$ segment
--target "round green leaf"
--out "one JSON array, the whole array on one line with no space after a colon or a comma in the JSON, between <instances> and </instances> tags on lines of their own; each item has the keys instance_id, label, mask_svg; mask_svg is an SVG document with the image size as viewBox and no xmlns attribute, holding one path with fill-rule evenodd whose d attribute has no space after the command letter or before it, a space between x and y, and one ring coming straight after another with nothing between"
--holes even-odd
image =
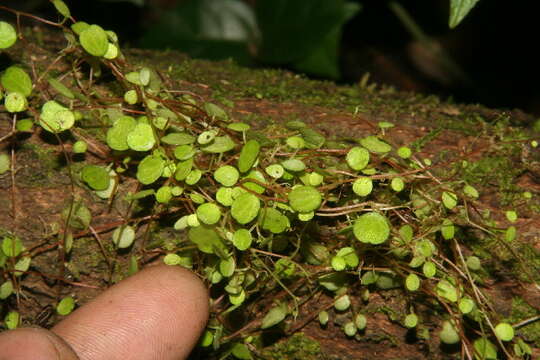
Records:
<instances>
[{"instance_id":1,"label":"round green leaf","mask_svg":"<svg viewBox=\"0 0 540 360\"><path fill-rule=\"evenodd\" d=\"M260 207L260 201L258 197L250 193L244 193L234 200L231 207L231 215L238 223L242 224L246 224L252 221L257 215L259 211Z\"/></svg>"},{"instance_id":2,"label":"round green leaf","mask_svg":"<svg viewBox=\"0 0 540 360\"><path fill-rule=\"evenodd\" d=\"M423 266L422 270L427 279L428 278L432 278L435 276L436 272L436 264L430 261L426 261L423 265Z\"/></svg>"},{"instance_id":3,"label":"round green leaf","mask_svg":"<svg viewBox=\"0 0 540 360\"><path fill-rule=\"evenodd\" d=\"M81 45L90 55L100 57L105 55L108 49L108 38L106 33L100 26L96 25L90 25L80 32L79 39Z\"/></svg>"},{"instance_id":4,"label":"round green leaf","mask_svg":"<svg viewBox=\"0 0 540 360\"><path fill-rule=\"evenodd\" d=\"M11 280L7 280L9 281L6 281L0 285L0 300L4 300L10 296L13 292L14 288L13 289L13 284Z\"/></svg>"},{"instance_id":5,"label":"round green leaf","mask_svg":"<svg viewBox=\"0 0 540 360\"><path fill-rule=\"evenodd\" d=\"M208 102L204 103L204 109L207 113L210 116L227 122L228 120L228 116L226 112L220 107L212 103Z\"/></svg>"},{"instance_id":6,"label":"round green leaf","mask_svg":"<svg viewBox=\"0 0 540 360\"><path fill-rule=\"evenodd\" d=\"M52 100L47 102L42 106L41 113L39 123L46 131L53 132L59 132L67 130L73 126L75 121L75 117L73 113L65 107L56 102Z\"/></svg>"},{"instance_id":7,"label":"round green leaf","mask_svg":"<svg viewBox=\"0 0 540 360\"><path fill-rule=\"evenodd\" d=\"M243 173L249 171L255 162L258 156L260 149L260 143L256 140L249 140L242 148L238 161L238 169Z\"/></svg>"},{"instance_id":8,"label":"round green leaf","mask_svg":"<svg viewBox=\"0 0 540 360\"><path fill-rule=\"evenodd\" d=\"M217 169L214 173L214 179L221 184L228 187L235 185L239 178L239 174L238 170L234 167L229 165L225 165Z\"/></svg>"},{"instance_id":9,"label":"round green leaf","mask_svg":"<svg viewBox=\"0 0 540 360\"><path fill-rule=\"evenodd\" d=\"M454 238L455 232L455 227L452 221L448 219L444 219L441 228L441 233L444 239L447 240Z\"/></svg>"},{"instance_id":10,"label":"round green leaf","mask_svg":"<svg viewBox=\"0 0 540 360\"><path fill-rule=\"evenodd\" d=\"M16 263L14 267L15 272L14 273L15 276L20 276L27 272L30 266L32 259L30 256L22 256Z\"/></svg>"},{"instance_id":11,"label":"round green leaf","mask_svg":"<svg viewBox=\"0 0 540 360\"><path fill-rule=\"evenodd\" d=\"M193 144L196 140L196 139L193 135L183 132L181 133L170 133L166 135L161 138L161 142L171 145L188 145Z\"/></svg>"},{"instance_id":12,"label":"round green leaf","mask_svg":"<svg viewBox=\"0 0 540 360\"><path fill-rule=\"evenodd\" d=\"M221 216L221 212L219 206L213 203L204 203L197 208L196 213L198 217L201 222L208 225L212 225L218 222Z\"/></svg>"},{"instance_id":13,"label":"round green leaf","mask_svg":"<svg viewBox=\"0 0 540 360\"><path fill-rule=\"evenodd\" d=\"M398 148L397 152L398 156L404 159L406 159L410 158L412 154L412 150L408 147L405 146Z\"/></svg>"},{"instance_id":14,"label":"round green leaf","mask_svg":"<svg viewBox=\"0 0 540 360\"><path fill-rule=\"evenodd\" d=\"M209 144L209 145L202 148L202 151L210 153L223 153L231 150L234 149L235 145L234 141L227 135L223 136L220 136L215 138L213 142Z\"/></svg>"},{"instance_id":15,"label":"round green leaf","mask_svg":"<svg viewBox=\"0 0 540 360\"><path fill-rule=\"evenodd\" d=\"M404 320L404 325L408 328L413 328L417 326L418 322L418 317L416 314L412 313L406 316Z\"/></svg>"},{"instance_id":16,"label":"round green leaf","mask_svg":"<svg viewBox=\"0 0 540 360\"><path fill-rule=\"evenodd\" d=\"M193 164L193 158L192 160L191 158L184 161L180 162L176 165L175 178L176 180L181 181L185 180L192 170Z\"/></svg>"},{"instance_id":17,"label":"round green leaf","mask_svg":"<svg viewBox=\"0 0 540 360\"><path fill-rule=\"evenodd\" d=\"M284 173L284 169L281 165L277 164L274 164L270 165L265 168L265 172L270 176L275 179L278 179L282 177Z\"/></svg>"},{"instance_id":18,"label":"round green leaf","mask_svg":"<svg viewBox=\"0 0 540 360\"><path fill-rule=\"evenodd\" d=\"M391 187L394 191L399 192L403 190L405 186L404 180L402 178L398 177L394 178L393 178L391 182Z\"/></svg>"},{"instance_id":19,"label":"round green leaf","mask_svg":"<svg viewBox=\"0 0 540 360\"><path fill-rule=\"evenodd\" d=\"M233 190L232 188L224 187L220 187L216 193L216 201L225 206L231 206L233 203L233 195L232 197Z\"/></svg>"},{"instance_id":20,"label":"round green leaf","mask_svg":"<svg viewBox=\"0 0 540 360\"><path fill-rule=\"evenodd\" d=\"M135 127L127 136L127 144L132 150L139 151L147 151L153 148L155 144L155 138L154 133L152 128L149 124L143 123L138 123Z\"/></svg>"},{"instance_id":21,"label":"round green leaf","mask_svg":"<svg viewBox=\"0 0 540 360\"><path fill-rule=\"evenodd\" d=\"M444 191L442 194L442 201L444 205L446 208L451 210L452 209L457 205L457 201L458 199L456 194L450 192Z\"/></svg>"},{"instance_id":22,"label":"round green leaf","mask_svg":"<svg viewBox=\"0 0 540 360\"><path fill-rule=\"evenodd\" d=\"M252 241L252 237L250 232L246 229L237 229L233 235L233 244L238 250L243 251L248 250L251 245Z\"/></svg>"},{"instance_id":23,"label":"round green leaf","mask_svg":"<svg viewBox=\"0 0 540 360\"><path fill-rule=\"evenodd\" d=\"M479 258L475 256L468 256L466 260L466 264L469 269L473 271L477 271L481 269L481 262Z\"/></svg>"},{"instance_id":24,"label":"round green leaf","mask_svg":"<svg viewBox=\"0 0 540 360\"><path fill-rule=\"evenodd\" d=\"M70 11L66 4L61 0L53 0L53 4L56 9L60 14L66 18L68 18L71 16Z\"/></svg>"},{"instance_id":25,"label":"round green leaf","mask_svg":"<svg viewBox=\"0 0 540 360\"><path fill-rule=\"evenodd\" d=\"M478 355L478 358L484 360L497 360L497 347L491 342L487 338L482 337L474 341L473 345L475 350Z\"/></svg>"},{"instance_id":26,"label":"round green leaf","mask_svg":"<svg viewBox=\"0 0 540 360\"><path fill-rule=\"evenodd\" d=\"M4 101L4 104L7 111L11 113L21 112L26 110L28 105L28 101L27 100L22 94L15 92L10 92L6 97Z\"/></svg>"},{"instance_id":27,"label":"round green leaf","mask_svg":"<svg viewBox=\"0 0 540 360\"><path fill-rule=\"evenodd\" d=\"M353 230L355 236L360 242L375 244L380 244L386 241L390 233L390 229L387 218L383 215L375 212L370 212L359 217L354 223Z\"/></svg>"},{"instance_id":28,"label":"round green leaf","mask_svg":"<svg viewBox=\"0 0 540 360\"><path fill-rule=\"evenodd\" d=\"M288 218L279 211L273 208L267 208L261 210L259 216L262 228L276 234L282 233L290 227L290 223Z\"/></svg>"},{"instance_id":29,"label":"round green leaf","mask_svg":"<svg viewBox=\"0 0 540 360\"><path fill-rule=\"evenodd\" d=\"M416 274L412 273L406 277L405 284L407 290L411 291L415 291L419 289L420 285L420 279Z\"/></svg>"},{"instance_id":30,"label":"round green leaf","mask_svg":"<svg viewBox=\"0 0 540 360\"><path fill-rule=\"evenodd\" d=\"M75 307L75 301L72 296L68 296L64 298L57 304L56 310L58 314L63 316L67 315L71 313Z\"/></svg>"},{"instance_id":31,"label":"round green leaf","mask_svg":"<svg viewBox=\"0 0 540 360\"><path fill-rule=\"evenodd\" d=\"M197 142L202 145L204 145L208 144L214 140L218 133L216 130L209 130L201 133L197 138Z\"/></svg>"},{"instance_id":32,"label":"round green leaf","mask_svg":"<svg viewBox=\"0 0 540 360\"><path fill-rule=\"evenodd\" d=\"M439 332L439 337L442 343L449 344L449 345L459 343L460 339L459 335L454 326L448 321L444 321L442 329L440 333Z\"/></svg>"},{"instance_id":33,"label":"round green leaf","mask_svg":"<svg viewBox=\"0 0 540 360\"><path fill-rule=\"evenodd\" d=\"M71 29L78 35L81 35L79 34L90 26L89 24L83 21L78 21L71 25Z\"/></svg>"},{"instance_id":34,"label":"round green leaf","mask_svg":"<svg viewBox=\"0 0 540 360\"><path fill-rule=\"evenodd\" d=\"M159 179L164 169L165 164L165 160L158 156L148 155L139 163L136 174L137 178L142 184L147 185L152 183Z\"/></svg>"},{"instance_id":35,"label":"round green leaf","mask_svg":"<svg viewBox=\"0 0 540 360\"><path fill-rule=\"evenodd\" d=\"M17 36L16 32L13 26L10 24L6 22L2 21L0 21L0 49L6 49L10 47L16 42Z\"/></svg>"},{"instance_id":36,"label":"round green leaf","mask_svg":"<svg viewBox=\"0 0 540 360\"><path fill-rule=\"evenodd\" d=\"M198 169L193 169L188 175L185 180L185 183L188 185L194 185L201 179L202 175L202 171Z\"/></svg>"},{"instance_id":37,"label":"round green leaf","mask_svg":"<svg viewBox=\"0 0 540 360\"><path fill-rule=\"evenodd\" d=\"M280 164L287 170L293 172L299 172L305 170L306 166L304 162L298 159L289 159L284 161Z\"/></svg>"},{"instance_id":38,"label":"round green leaf","mask_svg":"<svg viewBox=\"0 0 540 360\"><path fill-rule=\"evenodd\" d=\"M287 314L287 308L285 304L281 304L279 305L274 307L269 310L269 311L262 320L261 329L264 329L269 328L283 321Z\"/></svg>"},{"instance_id":39,"label":"round green leaf","mask_svg":"<svg viewBox=\"0 0 540 360\"><path fill-rule=\"evenodd\" d=\"M475 188L470 185L465 185L463 189L464 194L474 199L476 199L479 197L479 193L478 192Z\"/></svg>"},{"instance_id":40,"label":"round green leaf","mask_svg":"<svg viewBox=\"0 0 540 360\"><path fill-rule=\"evenodd\" d=\"M0 153L0 175L10 170L11 165L10 156L4 153Z\"/></svg>"},{"instance_id":41,"label":"round green leaf","mask_svg":"<svg viewBox=\"0 0 540 360\"><path fill-rule=\"evenodd\" d=\"M369 195L372 191L373 187L373 183L370 177L360 177L353 182L353 184L352 188L354 193L360 196L365 196Z\"/></svg>"},{"instance_id":42,"label":"round green leaf","mask_svg":"<svg viewBox=\"0 0 540 360\"><path fill-rule=\"evenodd\" d=\"M214 253L214 247L222 250L224 249L224 245L219 236L211 227L201 226L194 226L196 227L191 227L188 233L188 236L191 241L196 244L199 250L204 253L210 254Z\"/></svg>"},{"instance_id":43,"label":"round green leaf","mask_svg":"<svg viewBox=\"0 0 540 360\"><path fill-rule=\"evenodd\" d=\"M266 184L266 180L264 176L260 171L256 170L251 170L248 174L244 179L252 179L256 180L260 183ZM266 189L261 185L258 184L258 183L246 181L245 183L244 181L244 187L259 194L260 194L264 193Z\"/></svg>"},{"instance_id":44,"label":"round green leaf","mask_svg":"<svg viewBox=\"0 0 540 360\"><path fill-rule=\"evenodd\" d=\"M83 168L81 172L81 176L82 180L88 184L93 190L105 190L109 187L110 179L109 173L107 169L103 167L95 165L88 165Z\"/></svg>"},{"instance_id":45,"label":"round green leaf","mask_svg":"<svg viewBox=\"0 0 540 360\"><path fill-rule=\"evenodd\" d=\"M290 206L296 211L301 213L305 213L313 211L317 209L320 205L322 201L322 197L318 190L311 186L297 186L288 194L288 198Z\"/></svg>"},{"instance_id":46,"label":"round green leaf","mask_svg":"<svg viewBox=\"0 0 540 360\"><path fill-rule=\"evenodd\" d=\"M21 253L23 249L23 245L21 240L17 237L15 237L7 236L3 238L2 243L2 253L9 257L17 257Z\"/></svg>"},{"instance_id":47,"label":"round green leaf","mask_svg":"<svg viewBox=\"0 0 540 360\"><path fill-rule=\"evenodd\" d=\"M249 349L246 344L240 343L235 343L232 348L232 354L236 359L243 360L252 360L253 358Z\"/></svg>"},{"instance_id":48,"label":"round green leaf","mask_svg":"<svg viewBox=\"0 0 540 360\"><path fill-rule=\"evenodd\" d=\"M456 288L449 281L445 280L442 280L437 283L436 290L437 295L438 295L452 302L457 302L458 298L458 296Z\"/></svg>"},{"instance_id":49,"label":"round green leaf","mask_svg":"<svg viewBox=\"0 0 540 360\"><path fill-rule=\"evenodd\" d=\"M505 212L506 217L508 220L509 221L513 223L517 221L518 217L517 212L513 210L509 210Z\"/></svg>"},{"instance_id":50,"label":"round green leaf","mask_svg":"<svg viewBox=\"0 0 540 360\"><path fill-rule=\"evenodd\" d=\"M298 136L292 136L286 139L286 144L293 149L301 149L305 147L305 143L304 139Z\"/></svg>"},{"instance_id":51,"label":"round green leaf","mask_svg":"<svg viewBox=\"0 0 540 360\"><path fill-rule=\"evenodd\" d=\"M169 186L162 186L157 190L155 194L156 200L157 202L166 204L167 203L172 199L172 194L171 187Z\"/></svg>"},{"instance_id":52,"label":"round green leaf","mask_svg":"<svg viewBox=\"0 0 540 360\"><path fill-rule=\"evenodd\" d=\"M324 326L328 323L329 317L329 315L327 311L321 311L318 315L319 323L323 326Z\"/></svg>"},{"instance_id":53,"label":"round green leaf","mask_svg":"<svg viewBox=\"0 0 540 360\"><path fill-rule=\"evenodd\" d=\"M127 225L125 226L121 226L115 229L112 236L112 240L115 245L119 248L126 248L132 245L135 238L135 229L131 226Z\"/></svg>"},{"instance_id":54,"label":"round green leaf","mask_svg":"<svg viewBox=\"0 0 540 360\"><path fill-rule=\"evenodd\" d=\"M511 226L507 228L505 232L505 239L507 242L511 242L514 241L517 235L517 230L515 226Z\"/></svg>"},{"instance_id":55,"label":"round green leaf","mask_svg":"<svg viewBox=\"0 0 540 360\"><path fill-rule=\"evenodd\" d=\"M184 145L181 145L176 147L174 151L174 154L177 159L182 161L187 160L191 158L195 155L196 151L192 145L186 145L188 144Z\"/></svg>"},{"instance_id":56,"label":"round green leaf","mask_svg":"<svg viewBox=\"0 0 540 360\"><path fill-rule=\"evenodd\" d=\"M343 295L339 297L338 297L334 303L334 308L339 311L343 311L347 310L350 306L351 304L350 297L347 295Z\"/></svg>"},{"instance_id":57,"label":"round green leaf","mask_svg":"<svg viewBox=\"0 0 540 360\"><path fill-rule=\"evenodd\" d=\"M462 314L467 314L471 312L475 307L475 303L472 299L468 297L465 297L459 300L458 306Z\"/></svg>"},{"instance_id":58,"label":"round green leaf","mask_svg":"<svg viewBox=\"0 0 540 360\"><path fill-rule=\"evenodd\" d=\"M350 168L354 170L361 170L365 168L369 162L370 158L369 151L364 148L360 147L353 147L348 152L346 157L346 161Z\"/></svg>"},{"instance_id":59,"label":"round green leaf","mask_svg":"<svg viewBox=\"0 0 540 360\"><path fill-rule=\"evenodd\" d=\"M495 333L497 337L503 341L510 341L513 339L514 335L514 331L513 327L509 324L503 322L496 325L495 329Z\"/></svg>"},{"instance_id":60,"label":"round green leaf","mask_svg":"<svg viewBox=\"0 0 540 360\"><path fill-rule=\"evenodd\" d=\"M347 264L343 258L339 256L333 256L331 260L331 265L334 271L341 271L345 270Z\"/></svg>"},{"instance_id":61,"label":"round green leaf","mask_svg":"<svg viewBox=\"0 0 540 360\"><path fill-rule=\"evenodd\" d=\"M16 92L21 94L25 97L29 97L32 91L32 82L30 76L23 69L18 66L9 66L4 72L0 78L0 82L4 88L8 92Z\"/></svg>"},{"instance_id":62,"label":"round green leaf","mask_svg":"<svg viewBox=\"0 0 540 360\"><path fill-rule=\"evenodd\" d=\"M135 128L137 124L136 120L130 116L121 116L114 121L113 127L108 130L107 135L107 144L114 150L123 151L129 149L127 138L128 134L132 132Z\"/></svg>"},{"instance_id":63,"label":"round green leaf","mask_svg":"<svg viewBox=\"0 0 540 360\"><path fill-rule=\"evenodd\" d=\"M15 311L11 311L6 314L6 315L4 319L4 323L7 329L12 330L18 327L20 322L20 314Z\"/></svg>"},{"instance_id":64,"label":"round green leaf","mask_svg":"<svg viewBox=\"0 0 540 360\"><path fill-rule=\"evenodd\" d=\"M343 326L343 330L346 335L350 337L354 336L357 332L357 328L354 322L350 321L347 321Z\"/></svg>"},{"instance_id":65,"label":"round green leaf","mask_svg":"<svg viewBox=\"0 0 540 360\"><path fill-rule=\"evenodd\" d=\"M338 256L342 257L345 261L348 267L352 268L356 268L359 264L359 260L358 256L355 251L354 248L350 247L343 247L345 248L341 248L337 253L337 257Z\"/></svg>"},{"instance_id":66,"label":"round green leaf","mask_svg":"<svg viewBox=\"0 0 540 360\"><path fill-rule=\"evenodd\" d=\"M80 140L74 143L72 147L72 151L77 154L81 154L86 152L88 148L87 142Z\"/></svg>"},{"instance_id":67,"label":"round green leaf","mask_svg":"<svg viewBox=\"0 0 540 360\"><path fill-rule=\"evenodd\" d=\"M381 140L376 136L372 135L371 135L364 138L360 139L360 144L365 148L372 152L377 153L386 153L390 151L392 149L390 145L385 142Z\"/></svg>"},{"instance_id":68,"label":"round green leaf","mask_svg":"<svg viewBox=\"0 0 540 360\"><path fill-rule=\"evenodd\" d=\"M361 331L365 329L367 325L367 317L363 314L357 314L355 318L355 324L358 329L359 330Z\"/></svg>"},{"instance_id":69,"label":"round green leaf","mask_svg":"<svg viewBox=\"0 0 540 360\"><path fill-rule=\"evenodd\" d=\"M245 123L239 122L235 122L237 123L232 123L227 125L227 128L238 132L244 132L250 129L251 127L251 126Z\"/></svg>"}]
</instances>

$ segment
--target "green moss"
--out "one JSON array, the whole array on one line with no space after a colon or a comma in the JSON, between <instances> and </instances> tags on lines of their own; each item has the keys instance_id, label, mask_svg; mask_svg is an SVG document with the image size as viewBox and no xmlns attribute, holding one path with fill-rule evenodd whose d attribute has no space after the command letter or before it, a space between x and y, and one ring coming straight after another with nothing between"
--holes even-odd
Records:
<instances>
[{"instance_id":1,"label":"green moss","mask_svg":"<svg viewBox=\"0 0 540 360\"><path fill-rule=\"evenodd\" d=\"M283 341L277 343L270 347L263 350L262 354L264 359L289 360L309 360L326 359L325 355L321 351L320 344L302 333L297 333Z\"/></svg>"},{"instance_id":2,"label":"green moss","mask_svg":"<svg viewBox=\"0 0 540 360\"><path fill-rule=\"evenodd\" d=\"M512 301L512 310L510 318L507 321L513 324L521 322L525 320L539 315L540 311L531 306L520 297L514 297ZM540 321L536 321L521 327L517 330L517 334L523 336L526 341L530 341L534 343L536 347L540 347Z\"/></svg>"}]
</instances>

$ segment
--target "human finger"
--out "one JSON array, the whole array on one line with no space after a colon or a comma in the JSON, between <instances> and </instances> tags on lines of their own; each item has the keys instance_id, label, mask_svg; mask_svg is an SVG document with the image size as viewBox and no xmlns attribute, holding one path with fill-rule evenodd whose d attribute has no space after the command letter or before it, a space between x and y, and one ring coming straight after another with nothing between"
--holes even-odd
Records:
<instances>
[{"instance_id":1,"label":"human finger","mask_svg":"<svg viewBox=\"0 0 540 360\"><path fill-rule=\"evenodd\" d=\"M196 343L206 323L208 316L208 297L207 290L201 281L191 272L186 269L176 266L157 265L149 267L111 287L92 301L78 309L52 329L57 334L63 337L73 348L82 360L108 360L121 359L144 360L161 360L186 358Z\"/></svg>"}]
</instances>

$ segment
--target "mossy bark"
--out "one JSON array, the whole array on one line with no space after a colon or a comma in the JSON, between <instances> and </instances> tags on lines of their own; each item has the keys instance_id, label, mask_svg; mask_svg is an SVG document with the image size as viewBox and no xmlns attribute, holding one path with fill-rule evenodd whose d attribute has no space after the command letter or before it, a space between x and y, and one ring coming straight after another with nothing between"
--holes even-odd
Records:
<instances>
[{"instance_id":1,"label":"mossy bark","mask_svg":"<svg viewBox=\"0 0 540 360\"><path fill-rule=\"evenodd\" d=\"M504 244L478 234L475 242L464 246L467 252L479 256L483 263L482 286L501 318L516 322L538 315L540 308L540 290L531 281L539 283L540 253L540 154L530 141L539 136L534 127L534 118L517 110L513 111L488 109L478 105L457 104L432 96L404 93L377 84L340 86L330 82L314 81L285 71L244 69L229 61L215 62L192 60L177 52L159 52L132 49L125 54L132 65L144 65L157 69L169 78L167 86L171 89L190 93L223 106L235 120L248 123L267 134L277 133L286 121L300 120L325 137L330 148L332 144L353 144L361 137L382 132L377 123L390 122L396 126L384 130L384 138L394 146L411 146L419 159L428 159L439 176L474 185L482 195L478 203L479 213L490 211L496 225L503 229L509 225L503 210L516 209L520 219L514 224L519 235L514 243ZM442 313L428 298L416 307L423 325L415 331L406 329L401 322L407 310L407 302L402 290L394 289L372 293L368 303L362 299L362 290L355 288L352 302L356 310L370 316L364 332L349 339L341 328L346 319L337 312L326 327L321 327L315 317L322 305L331 303L331 297L324 293L304 304L298 316L291 325L298 335L281 339L278 346L263 348L274 341L271 335L261 345L260 352L265 358L310 359L380 359L459 358L458 348L441 347L437 337ZM28 248L55 241L56 233L46 224L62 222L60 212L68 201L69 176L58 143L37 133L0 142L0 151L14 151L18 172L12 178L10 172L0 176L0 204L4 210L0 215L0 234L18 234ZM112 253L113 248L99 249L89 236L75 243L67 268L78 281L103 287L110 279L118 279L125 275L126 269L120 260L109 261L99 254ZM57 296L56 291L60 287L60 293L77 292L80 304L95 296L96 290L59 283L52 277L28 276L26 286L36 289L34 297L39 306L31 302L20 304L25 323L50 326L58 320L49 307ZM3 65L20 62L26 68L42 71L49 67L64 42L61 35L45 32L38 46L28 38L3 55ZM97 202L81 187L74 190L79 198L86 199L95 221L94 226L106 225L107 202ZM540 356L540 332L538 322L518 328L517 333L534 348L536 356ZM60 266L56 257L35 255L34 270L42 274L57 274ZM154 228L153 244L165 247L171 236L168 224ZM10 131L10 118L4 111L0 116L0 137ZM70 68L61 61L52 66L50 73L59 76ZM114 91L114 82L106 74L98 86ZM456 179L456 165L469 163ZM4 311L15 303L4 303ZM99 161L98 157L89 156L89 161ZM33 91L41 91L39 83ZM533 198L524 197L527 191Z\"/></svg>"}]
</instances>

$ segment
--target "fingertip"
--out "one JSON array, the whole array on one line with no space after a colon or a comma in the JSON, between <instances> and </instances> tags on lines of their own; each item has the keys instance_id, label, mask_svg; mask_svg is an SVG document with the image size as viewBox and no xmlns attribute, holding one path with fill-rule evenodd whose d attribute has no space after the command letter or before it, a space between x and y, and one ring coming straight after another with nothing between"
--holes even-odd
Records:
<instances>
[{"instance_id":1,"label":"fingertip","mask_svg":"<svg viewBox=\"0 0 540 360\"><path fill-rule=\"evenodd\" d=\"M80 308L52 329L53 331L65 338L73 347L81 359L111 359L115 358L144 359L174 359L185 358L195 345L205 326L208 316L208 295L204 284L189 270L177 266L157 265L149 267L111 287L91 302Z\"/></svg>"}]
</instances>

